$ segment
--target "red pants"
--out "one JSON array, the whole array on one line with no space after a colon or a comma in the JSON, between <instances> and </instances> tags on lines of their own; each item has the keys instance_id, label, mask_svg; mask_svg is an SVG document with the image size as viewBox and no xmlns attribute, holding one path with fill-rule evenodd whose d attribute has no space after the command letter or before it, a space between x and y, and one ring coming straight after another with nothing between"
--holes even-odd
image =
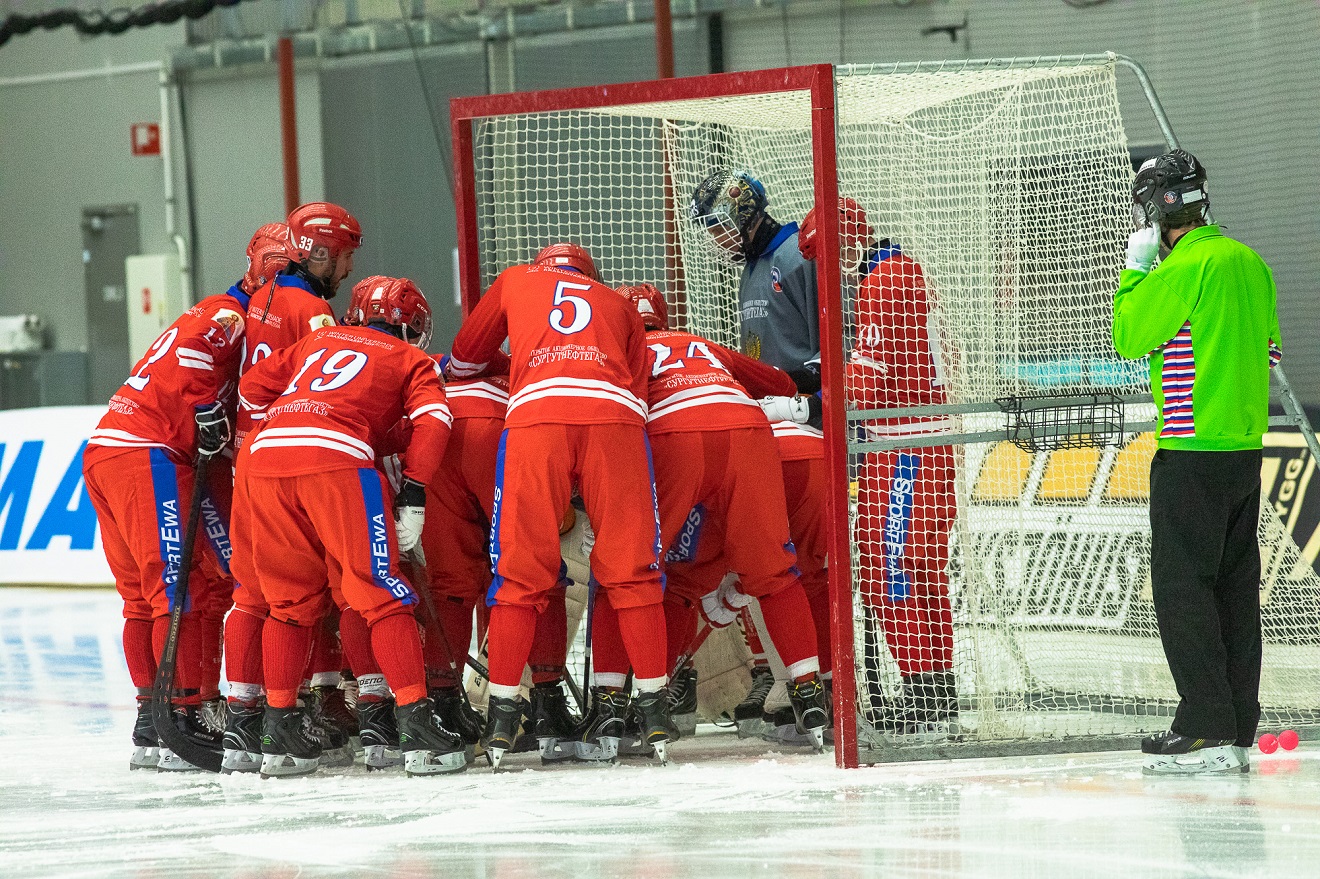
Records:
<instances>
[{"instance_id":1,"label":"red pants","mask_svg":"<svg viewBox=\"0 0 1320 879\"><path fill-rule=\"evenodd\" d=\"M826 524L826 505L827 475L823 457L782 461L782 468L788 512L790 532L795 549L803 588L811 608L822 672L829 672L832 666L831 626L827 563L828 531Z\"/></svg>"},{"instance_id":2,"label":"red pants","mask_svg":"<svg viewBox=\"0 0 1320 879\"><path fill-rule=\"evenodd\" d=\"M859 586L863 599L879 616L888 645L902 676L952 669L952 617L948 594L949 534L957 514L954 487L954 458L951 446L866 454L859 475L857 540L860 550Z\"/></svg>"}]
</instances>

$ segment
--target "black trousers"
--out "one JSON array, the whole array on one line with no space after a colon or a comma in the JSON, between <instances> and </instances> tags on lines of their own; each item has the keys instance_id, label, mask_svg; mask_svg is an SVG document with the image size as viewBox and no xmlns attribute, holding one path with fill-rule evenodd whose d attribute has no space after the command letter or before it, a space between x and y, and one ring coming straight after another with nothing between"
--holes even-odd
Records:
<instances>
[{"instance_id":1,"label":"black trousers","mask_svg":"<svg viewBox=\"0 0 1320 879\"><path fill-rule=\"evenodd\" d=\"M1171 730L1185 736L1212 739L1234 739L1238 746L1252 745L1260 717L1259 686L1262 651L1260 612L1261 565L1257 535L1261 482L1262 451L1204 452L1159 449L1152 460L1150 513L1153 598L1163 647L1180 699Z\"/></svg>"}]
</instances>

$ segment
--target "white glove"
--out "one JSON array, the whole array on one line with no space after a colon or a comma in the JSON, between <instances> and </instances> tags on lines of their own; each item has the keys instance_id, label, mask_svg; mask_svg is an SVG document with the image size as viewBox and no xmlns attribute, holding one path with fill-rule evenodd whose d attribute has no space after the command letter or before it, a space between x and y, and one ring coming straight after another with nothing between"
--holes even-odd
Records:
<instances>
[{"instance_id":1,"label":"white glove","mask_svg":"<svg viewBox=\"0 0 1320 879\"><path fill-rule=\"evenodd\" d=\"M713 628L723 628L733 623L738 617L741 609L750 603L751 597L740 592L737 587L737 580L727 579L716 588L702 597L702 612Z\"/></svg>"},{"instance_id":2,"label":"white glove","mask_svg":"<svg viewBox=\"0 0 1320 879\"><path fill-rule=\"evenodd\" d=\"M1149 272L1158 252L1160 241L1160 231L1158 225L1150 225L1134 232L1130 235L1127 247L1126 268L1145 272Z\"/></svg>"},{"instance_id":3,"label":"white glove","mask_svg":"<svg viewBox=\"0 0 1320 879\"><path fill-rule=\"evenodd\" d=\"M404 479L403 484L395 500L396 533L401 554L408 554L418 546L423 529L425 514L425 500L424 485L411 479Z\"/></svg>"},{"instance_id":4,"label":"white glove","mask_svg":"<svg viewBox=\"0 0 1320 879\"><path fill-rule=\"evenodd\" d=\"M788 421L806 425L810 415L810 409L807 396L769 396L760 399L758 402L770 422Z\"/></svg>"}]
</instances>

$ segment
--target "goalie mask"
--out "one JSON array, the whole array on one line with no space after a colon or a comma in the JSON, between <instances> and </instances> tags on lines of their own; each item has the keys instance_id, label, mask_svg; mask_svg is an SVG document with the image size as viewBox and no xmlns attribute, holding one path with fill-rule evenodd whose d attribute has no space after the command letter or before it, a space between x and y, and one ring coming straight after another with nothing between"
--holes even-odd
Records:
<instances>
[{"instance_id":1,"label":"goalie mask","mask_svg":"<svg viewBox=\"0 0 1320 879\"><path fill-rule=\"evenodd\" d=\"M769 204L763 184L745 170L715 171L696 187L689 208L689 220L705 228L718 248L721 256L729 263L739 265L746 261L745 249L759 220L765 216Z\"/></svg>"},{"instance_id":2,"label":"goalie mask","mask_svg":"<svg viewBox=\"0 0 1320 879\"><path fill-rule=\"evenodd\" d=\"M376 282L366 290L362 305L362 325L382 323L399 329L403 340L423 350L428 347L432 331L432 313L426 298L410 279L378 276L367 280ZM364 286L365 280L354 289Z\"/></svg>"},{"instance_id":3,"label":"goalie mask","mask_svg":"<svg viewBox=\"0 0 1320 879\"><path fill-rule=\"evenodd\" d=\"M1208 194L1205 187L1207 176L1203 167L1193 155L1182 149L1178 149L1144 162L1136 174L1132 189L1132 210L1134 222L1138 228L1160 224L1162 220L1187 208L1199 208L1200 218L1204 220L1208 206Z\"/></svg>"},{"instance_id":4,"label":"goalie mask","mask_svg":"<svg viewBox=\"0 0 1320 879\"><path fill-rule=\"evenodd\" d=\"M281 269L288 265L290 260L289 253L288 226L283 223L270 223L262 226L253 235L246 249L248 266L241 283L242 289L250 295L273 277Z\"/></svg>"},{"instance_id":5,"label":"goalie mask","mask_svg":"<svg viewBox=\"0 0 1320 879\"><path fill-rule=\"evenodd\" d=\"M599 276L593 260L585 248L571 242L559 242L547 246L540 251L533 260L531 264L541 266L548 265L574 270L593 280L599 280Z\"/></svg>"},{"instance_id":6,"label":"goalie mask","mask_svg":"<svg viewBox=\"0 0 1320 879\"><path fill-rule=\"evenodd\" d=\"M632 302L641 316L647 330L669 330L668 309L663 293L651 284L643 283L635 285L626 285L618 288L617 292Z\"/></svg>"}]
</instances>

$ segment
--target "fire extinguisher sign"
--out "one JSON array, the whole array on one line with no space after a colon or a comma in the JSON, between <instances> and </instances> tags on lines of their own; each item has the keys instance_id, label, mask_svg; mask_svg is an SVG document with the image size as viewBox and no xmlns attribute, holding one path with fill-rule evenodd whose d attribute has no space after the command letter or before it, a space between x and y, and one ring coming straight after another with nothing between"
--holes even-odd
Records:
<instances>
[{"instance_id":1,"label":"fire extinguisher sign","mask_svg":"<svg viewBox=\"0 0 1320 879\"><path fill-rule=\"evenodd\" d=\"M131 151L133 156L157 156L161 155L160 132L159 123L134 123L130 125L131 133Z\"/></svg>"}]
</instances>

